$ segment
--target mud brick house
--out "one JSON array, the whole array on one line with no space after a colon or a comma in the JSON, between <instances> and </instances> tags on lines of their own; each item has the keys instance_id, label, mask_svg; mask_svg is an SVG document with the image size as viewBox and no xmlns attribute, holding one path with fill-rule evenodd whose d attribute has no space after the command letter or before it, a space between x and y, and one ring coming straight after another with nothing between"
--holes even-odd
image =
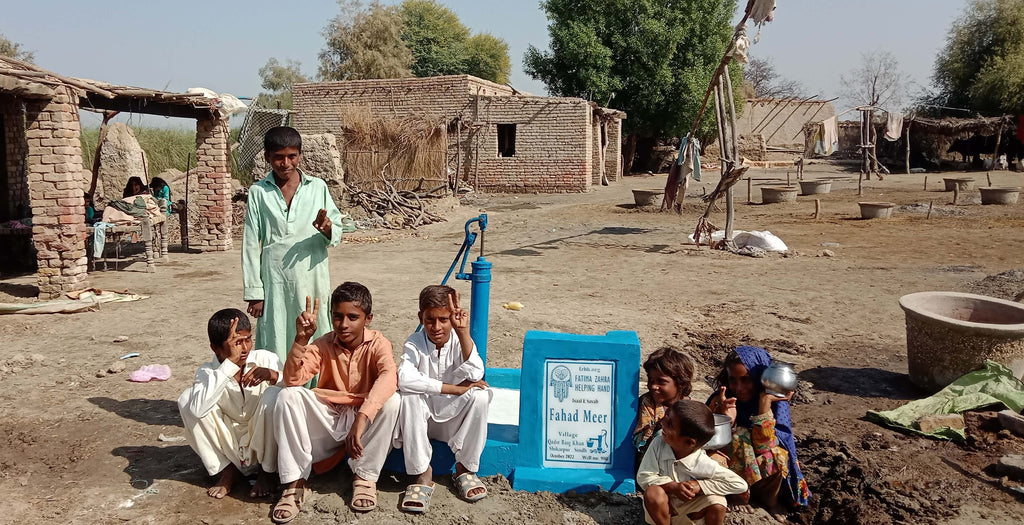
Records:
<instances>
[{"instance_id":1,"label":"mud brick house","mask_svg":"<svg viewBox=\"0 0 1024 525\"><path fill-rule=\"evenodd\" d=\"M200 200L201 219L194 232L192 246L202 250L221 251L231 248L231 191L227 116L220 111L218 99L187 93L172 93L61 76L26 62L0 57L0 164L0 225L0 244L8 254L20 246L36 253L39 296L47 298L60 296L64 292L88 288L84 192L90 187L91 173L82 166L79 110L130 112L196 119L196 163L202 196Z\"/></svg>"},{"instance_id":2,"label":"mud brick house","mask_svg":"<svg viewBox=\"0 0 1024 525\"><path fill-rule=\"evenodd\" d=\"M430 169L446 175L453 185L469 185L480 191L503 192L586 192L594 185L620 180L622 171L621 142L623 112L602 108L583 99L532 96L520 93L510 87L466 75L347 81L296 84L293 88L294 125L303 134L332 133L340 137L352 132L345 120L355 112L369 112L375 119L405 119L416 117L444 128L446 137L441 146L446 149L440 161ZM374 154L385 157L389 144L379 143L374 147ZM359 177L358 169L346 162L346 177ZM343 158L350 159L350 153L342 147Z\"/></svg>"}]
</instances>

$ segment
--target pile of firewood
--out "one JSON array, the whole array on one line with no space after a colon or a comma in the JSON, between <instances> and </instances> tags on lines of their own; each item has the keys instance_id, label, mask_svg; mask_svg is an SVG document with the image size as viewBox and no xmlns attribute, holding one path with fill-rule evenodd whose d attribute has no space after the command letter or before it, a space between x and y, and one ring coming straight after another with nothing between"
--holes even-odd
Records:
<instances>
[{"instance_id":1,"label":"pile of firewood","mask_svg":"<svg viewBox=\"0 0 1024 525\"><path fill-rule=\"evenodd\" d=\"M423 198L429 194L420 194L410 191L396 191L395 187L385 180L386 189L379 189L361 190L350 185L349 189L352 203L361 206L367 213L371 217L379 219L383 226L390 229L417 228L422 225L446 221L442 217L425 209Z\"/></svg>"}]
</instances>

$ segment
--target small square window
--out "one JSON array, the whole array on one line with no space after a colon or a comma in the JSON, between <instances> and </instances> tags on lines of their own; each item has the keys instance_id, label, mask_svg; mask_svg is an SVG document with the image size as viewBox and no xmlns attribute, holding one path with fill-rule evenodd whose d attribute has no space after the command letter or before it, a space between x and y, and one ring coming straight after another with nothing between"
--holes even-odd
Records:
<instances>
[{"instance_id":1,"label":"small square window","mask_svg":"<svg viewBox=\"0 0 1024 525\"><path fill-rule=\"evenodd\" d=\"M516 130L516 124L497 124L497 135L498 155L501 157L513 157L515 154Z\"/></svg>"}]
</instances>

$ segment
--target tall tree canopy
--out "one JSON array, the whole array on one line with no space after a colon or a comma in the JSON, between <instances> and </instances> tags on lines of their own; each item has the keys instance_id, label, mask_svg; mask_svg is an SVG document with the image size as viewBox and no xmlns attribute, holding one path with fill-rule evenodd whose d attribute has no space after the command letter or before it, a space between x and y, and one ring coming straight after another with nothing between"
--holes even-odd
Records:
<instances>
[{"instance_id":1,"label":"tall tree canopy","mask_svg":"<svg viewBox=\"0 0 1024 525\"><path fill-rule=\"evenodd\" d=\"M526 73L544 82L552 95L582 97L626 111L629 117L624 123L627 132L644 136L681 136L688 132L701 104L711 77L730 41L733 29L730 23L736 6L735 0L594 0L583 2L576 0L545 0L541 4L549 19L550 49L544 52L531 45L525 55ZM713 134L715 119L705 117L697 135L706 138ZM737 97L742 96L740 68L730 66L730 73Z\"/></svg>"},{"instance_id":2,"label":"tall tree canopy","mask_svg":"<svg viewBox=\"0 0 1024 525\"><path fill-rule=\"evenodd\" d=\"M403 18L399 10L392 6L384 6L375 0L365 5L358 0L339 0L341 13L330 22L324 31L326 46L320 53L319 76L325 80L344 80L411 77L412 54L401 38Z\"/></svg>"},{"instance_id":3,"label":"tall tree canopy","mask_svg":"<svg viewBox=\"0 0 1024 525\"><path fill-rule=\"evenodd\" d=\"M952 24L945 47L937 57L933 77L937 92L933 100L940 105L970 109L987 113L1024 113L1024 0L969 0L962 15Z\"/></svg>"},{"instance_id":4,"label":"tall tree canopy","mask_svg":"<svg viewBox=\"0 0 1024 525\"><path fill-rule=\"evenodd\" d=\"M434 0L405 0L400 7L404 23L401 37L413 54L412 74L419 77L454 74L469 74L500 83L509 82L510 62L508 55L508 44L503 40L486 33L473 35L453 11Z\"/></svg>"},{"instance_id":5,"label":"tall tree canopy","mask_svg":"<svg viewBox=\"0 0 1024 525\"><path fill-rule=\"evenodd\" d=\"M261 105L268 106L279 104L282 109L292 109L292 94L291 90L294 83L306 82L307 78L301 71L301 63L293 60L288 60L283 64L276 58L271 57L259 71L262 82L262 88L268 91L260 94Z\"/></svg>"},{"instance_id":6,"label":"tall tree canopy","mask_svg":"<svg viewBox=\"0 0 1024 525\"><path fill-rule=\"evenodd\" d=\"M3 56L27 62L32 62L34 58L34 52L26 51L20 44L10 41L0 32L0 56Z\"/></svg>"}]
</instances>

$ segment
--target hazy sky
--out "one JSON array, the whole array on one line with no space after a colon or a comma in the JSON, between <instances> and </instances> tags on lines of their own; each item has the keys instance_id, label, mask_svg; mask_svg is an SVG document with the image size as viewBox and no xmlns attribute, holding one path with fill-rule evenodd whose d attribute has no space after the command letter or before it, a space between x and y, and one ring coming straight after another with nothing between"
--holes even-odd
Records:
<instances>
[{"instance_id":1,"label":"hazy sky","mask_svg":"<svg viewBox=\"0 0 1024 525\"><path fill-rule=\"evenodd\" d=\"M259 68L271 57L299 60L308 75L316 74L317 54L323 45L322 28L338 12L335 0L264 1L217 0L191 3L130 0L3 0L0 33L36 53L35 63L59 73L114 83L181 91L196 85L241 96L255 96L260 90ZM772 59L781 75L800 81L810 93L829 99L838 95L841 74L857 66L862 52L881 48L895 54L908 81L927 87L936 53L943 47L950 24L964 8L964 0L778 0L776 20L763 28L760 42L750 49L753 56ZM547 48L547 21L536 0L443 0L473 32L489 32L508 41L513 65L512 83L518 89L544 95L544 85L522 73L522 57L528 45ZM92 117L84 117L84 124L91 125Z\"/></svg>"}]
</instances>

